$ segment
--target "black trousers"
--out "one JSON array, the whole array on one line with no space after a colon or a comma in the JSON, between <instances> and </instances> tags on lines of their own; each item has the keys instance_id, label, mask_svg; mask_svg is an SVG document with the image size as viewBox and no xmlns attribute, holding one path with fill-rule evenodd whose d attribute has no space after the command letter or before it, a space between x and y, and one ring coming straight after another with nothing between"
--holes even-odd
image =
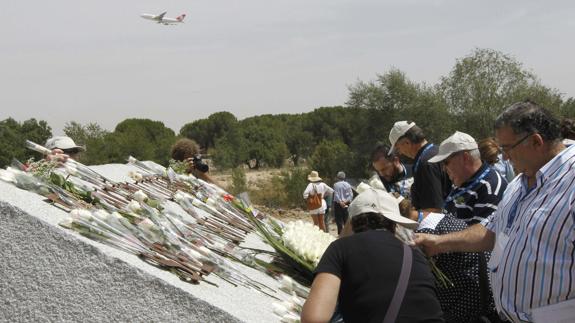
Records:
<instances>
[{"instance_id":1,"label":"black trousers","mask_svg":"<svg viewBox=\"0 0 575 323\"><path fill-rule=\"evenodd\" d=\"M338 234L340 234L344 226L348 219L348 215L349 215L347 207L343 208L338 202L334 202L334 216L337 227Z\"/></svg>"}]
</instances>

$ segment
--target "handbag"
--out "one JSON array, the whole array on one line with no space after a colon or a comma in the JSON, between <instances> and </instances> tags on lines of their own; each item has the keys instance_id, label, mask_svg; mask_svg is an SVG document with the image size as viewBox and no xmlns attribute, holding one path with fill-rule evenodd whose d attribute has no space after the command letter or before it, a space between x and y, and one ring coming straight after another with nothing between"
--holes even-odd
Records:
<instances>
[{"instance_id":1,"label":"handbag","mask_svg":"<svg viewBox=\"0 0 575 323\"><path fill-rule=\"evenodd\" d=\"M313 185L313 192L308 195L307 202L307 209L310 210L315 210L321 208L322 204L322 194L317 192L316 187L317 186Z\"/></svg>"}]
</instances>

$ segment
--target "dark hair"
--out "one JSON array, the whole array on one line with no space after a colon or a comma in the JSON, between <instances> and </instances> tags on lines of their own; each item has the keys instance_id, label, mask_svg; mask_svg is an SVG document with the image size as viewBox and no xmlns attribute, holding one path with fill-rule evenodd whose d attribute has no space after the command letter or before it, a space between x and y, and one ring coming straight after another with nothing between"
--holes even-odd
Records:
<instances>
[{"instance_id":1,"label":"dark hair","mask_svg":"<svg viewBox=\"0 0 575 323\"><path fill-rule=\"evenodd\" d=\"M404 135L399 138L398 137L398 141L403 138L407 138L410 142L415 144L420 143L426 139L426 137L422 129L416 125L413 125Z\"/></svg>"},{"instance_id":2,"label":"dark hair","mask_svg":"<svg viewBox=\"0 0 575 323\"><path fill-rule=\"evenodd\" d=\"M393 160L397 155L395 151L390 155L389 156L390 147L387 145L382 143L378 143L374 149L371 154L371 162L375 162L381 159L382 157L390 161L394 161Z\"/></svg>"},{"instance_id":3,"label":"dark hair","mask_svg":"<svg viewBox=\"0 0 575 323\"><path fill-rule=\"evenodd\" d=\"M200 153L200 148L198 144L193 140L187 138L178 139L171 149L171 155L172 159L179 161L186 160L188 158L192 158Z\"/></svg>"},{"instance_id":4,"label":"dark hair","mask_svg":"<svg viewBox=\"0 0 575 323\"><path fill-rule=\"evenodd\" d=\"M499 160L499 156L498 156L501 152L499 147L496 141L491 137L485 138L479 141L478 146L481 157L481 159L491 165L496 164Z\"/></svg>"},{"instance_id":5,"label":"dark hair","mask_svg":"<svg viewBox=\"0 0 575 323\"><path fill-rule=\"evenodd\" d=\"M575 140L575 119L565 118L560 123L561 134L563 138L568 139Z\"/></svg>"},{"instance_id":6,"label":"dark hair","mask_svg":"<svg viewBox=\"0 0 575 323\"><path fill-rule=\"evenodd\" d=\"M500 129L504 127L510 127L515 134L530 133L538 133L546 141L555 141L561 139L559 120L548 110L527 99L526 101L514 103L508 107L499 115L495 121L495 129Z\"/></svg>"},{"instance_id":7,"label":"dark hair","mask_svg":"<svg viewBox=\"0 0 575 323\"><path fill-rule=\"evenodd\" d=\"M352 230L356 233L372 230L385 229L393 233L395 232L396 223L388 219L379 213L370 212L366 213L359 214L355 216L351 219Z\"/></svg>"}]
</instances>

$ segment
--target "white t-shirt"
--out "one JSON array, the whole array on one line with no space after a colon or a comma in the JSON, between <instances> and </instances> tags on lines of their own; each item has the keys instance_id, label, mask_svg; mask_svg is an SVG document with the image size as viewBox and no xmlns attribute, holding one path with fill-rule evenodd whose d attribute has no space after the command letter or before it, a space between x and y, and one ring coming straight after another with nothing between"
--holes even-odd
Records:
<instances>
[{"instance_id":1,"label":"white t-shirt","mask_svg":"<svg viewBox=\"0 0 575 323\"><path fill-rule=\"evenodd\" d=\"M324 214L326 209L327 209L327 205L323 197L333 194L334 190L326 184L322 182L317 183L309 183L305 190L303 194L303 199L307 199L309 195L315 191L319 194L322 194L322 205L319 209L309 210L310 214Z\"/></svg>"}]
</instances>

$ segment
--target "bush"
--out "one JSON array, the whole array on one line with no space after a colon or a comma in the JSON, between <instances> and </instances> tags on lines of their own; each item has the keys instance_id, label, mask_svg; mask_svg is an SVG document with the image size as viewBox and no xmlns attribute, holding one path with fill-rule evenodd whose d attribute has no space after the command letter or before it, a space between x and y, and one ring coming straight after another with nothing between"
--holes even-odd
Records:
<instances>
[{"instance_id":1,"label":"bush","mask_svg":"<svg viewBox=\"0 0 575 323\"><path fill-rule=\"evenodd\" d=\"M246 175L244 169L241 167L237 167L232 170L232 185L230 189L231 193L235 195L247 191L247 186Z\"/></svg>"}]
</instances>

